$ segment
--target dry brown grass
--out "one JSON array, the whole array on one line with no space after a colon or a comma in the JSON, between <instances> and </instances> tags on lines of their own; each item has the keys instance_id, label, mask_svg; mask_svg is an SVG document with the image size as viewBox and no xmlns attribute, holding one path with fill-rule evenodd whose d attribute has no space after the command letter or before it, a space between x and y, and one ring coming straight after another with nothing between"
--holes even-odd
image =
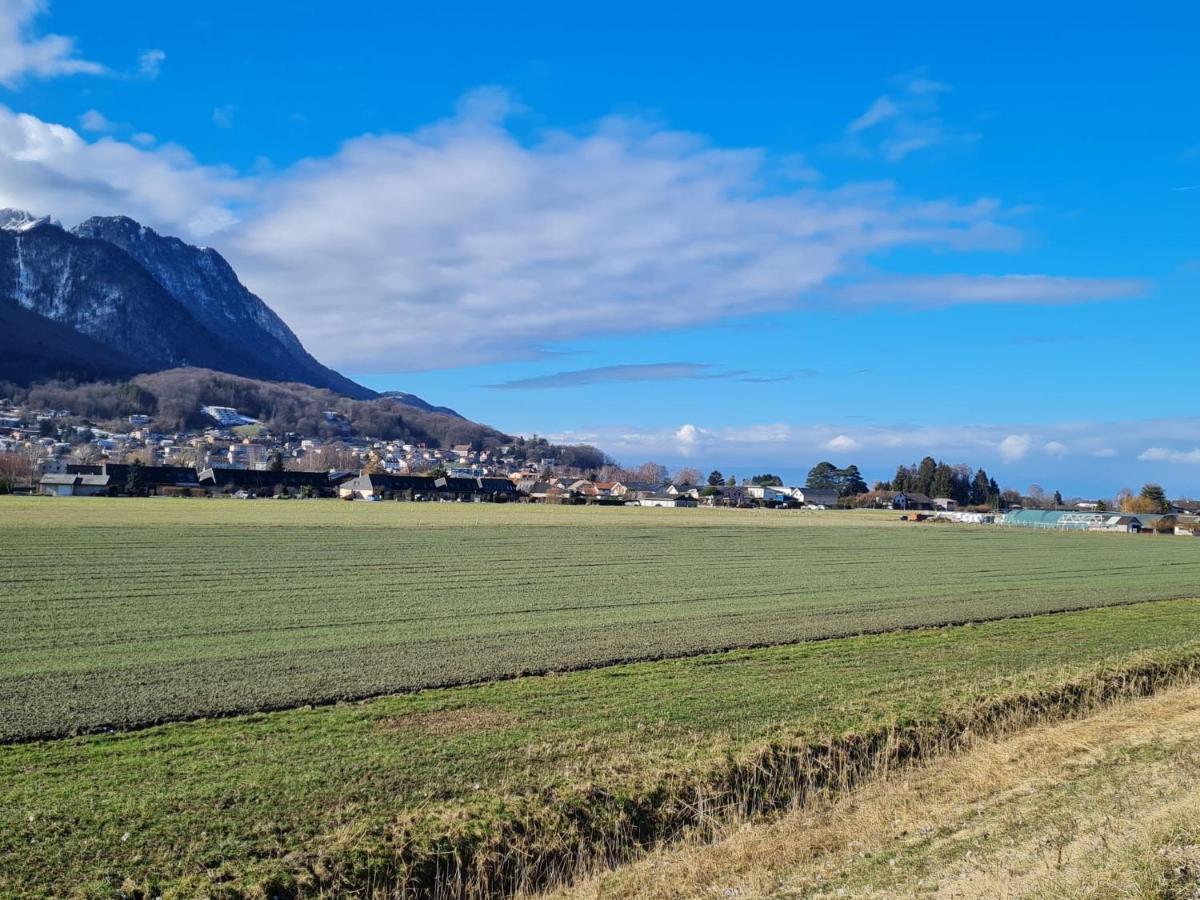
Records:
<instances>
[{"instance_id":1,"label":"dry brown grass","mask_svg":"<svg viewBox=\"0 0 1200 900\"><path fill-rule=\"evenodd\" d=\"M1112 707L1088 718L1034 728L999 741L981 741L970 750L877 780L842 798L787 815L770 824L733 827L716 844L666 850L616 872L587 881L557 896L564 898L723 898L836 896L907 897L1196 897L1200 884L1200 687L1188 686Z\"/></svg>"}]
</instances>

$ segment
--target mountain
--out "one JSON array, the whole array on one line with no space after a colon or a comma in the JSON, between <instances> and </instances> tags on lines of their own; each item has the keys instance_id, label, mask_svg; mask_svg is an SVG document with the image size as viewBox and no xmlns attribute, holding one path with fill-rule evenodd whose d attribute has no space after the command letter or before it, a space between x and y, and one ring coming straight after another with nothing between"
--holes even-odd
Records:
<instances>
[{"instance_id":1,"label":"mountain","mask_svg":"<svg viewBox=\"0 0 1200 900\"><path fill-rule=\"evenodd\" d=\"M126 217L92 218L68 232L50 220L15 210L0 210L0 304L11 318L13 306L63 327L46 327L35 347L25 343L15 329L0 331L0 358L21 355L26 362L12 380L24 384L46 372L88 371L94 377L125 377L130 371L150 372L181 367L199 367L265 380L303 383L364 400L377 395L316 361L281 319L239 282L232 268L215 250L193 247L175 238L162 236ZM23 317L21 335L37 322Z\"/></svg>"},{"instance_id":2,"label":"mountain","mask_svg":"<svg viewBox=\"0 0 1200 900\"><path fill-rule=\"evenodd\" d=\"M458 412L451 408L443 406L436 406L411 393L399 391L388 391L380 394L380 397L394 399L402 403L430 412L439 413L459 418L464 418Z\"/></svg>"},{"instance_id":3,"label":"mountain","mask_svg":"<svg viewBox=\"0 0 1200 900\"><path fill-rule=\"evenodd\" d=\"M238 351L256 360L256 371L241 373L264 379L299 382L332 389L347 396L366 397L372 393L320 363L307 352L291 329L257 296L242 285L231 266L215 249L194 247L175 237L163 236L128 217L92 217L70 231L79 237L105 241L123 250L153 276L155 280L211 332L221 336Z\"/></svg>"},{"instance_id":4,"label":"mountain","mask_svg":"<svg viewBox=\"0 0 1200 900\"><path fill-rule=\"evenodd\" d=\"M76 381L90 381L102 378L125 378L142 372L146 369L134 359L68 327L11 303L0 302L0 381L21 384L48 379L70 379Z\"/></svg>"}]
</instances>

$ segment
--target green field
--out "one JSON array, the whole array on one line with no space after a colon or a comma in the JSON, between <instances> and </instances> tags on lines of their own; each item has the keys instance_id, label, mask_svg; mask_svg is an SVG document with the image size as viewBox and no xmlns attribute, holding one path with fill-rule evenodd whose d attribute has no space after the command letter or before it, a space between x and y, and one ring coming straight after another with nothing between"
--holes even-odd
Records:
<instances>
[{"instance_id":1,"label":"green field","mask_svg":"<svg viewBox=\"0 0 1200 900\"><path fill-rule=\"evenodd\" d=\"M891 755L940 752L1013 716L1058 717L1200 674L1200 562L1200 544L1182 539L900 523L894 514L610 509L474 505L0 498L0 821L0 897L483 896L582 872L732 815L756 814L800 796L815 776L844 778ZM376 700L306 705L376 694Z\"/></svg>"},{"instance_id":2,"label":"green field","mask_svg":"<svg viewBox=\"0 0 1200 900\"><path fill-rule=\"evenodd\" d=\"M854 634L1200 594L1200 554L1193 542L1172 539L899 523L895 514L612 509L482 505L0 498L0 706L0 739L23 739L221 714L288 707L541 672Z\"/></svg>"},{"instance_id":3,"label":"green field","mask_svg":"<svg viewBox=\"0 0 1200 900\"><path fill-rule=\"evenodd\" d=\"M125 884L125 896L287 896L342 891L368 897L405 885L427 888L459 858L514 858L536 876L537 859L602 843L612 835L669 836L675 816L685 821L708 789L719 802L733 772L758 772L784 748L818 744L838 735L937 721L991 699L1047 691L1092 672L1124 669L1150 661L1200 663L1200 601L1164 601L966 626L832 640L453 688L351 704L165 725L122 734L88 736L0 747L0 896L113 896Z\"/></svg>"}]
</instances>

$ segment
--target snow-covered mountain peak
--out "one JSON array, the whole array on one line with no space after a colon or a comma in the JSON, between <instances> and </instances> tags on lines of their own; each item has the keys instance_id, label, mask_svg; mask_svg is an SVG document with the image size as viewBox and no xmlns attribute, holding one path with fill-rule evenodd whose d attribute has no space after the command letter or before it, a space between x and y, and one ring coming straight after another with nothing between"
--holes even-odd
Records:
<instances>
[{"instance_id":1,"label":"snow-covered mountain peak","mask_svg":"<svg viewBox=\"0 0 1200 900\"><path fill-rule=\"evenodd\" d=\"M50 225L61 227L59 223L48 216L37 217L28 211L3 207L0 211L0 230L23 232L42 225Z\"/></svg>"}]
</instances>

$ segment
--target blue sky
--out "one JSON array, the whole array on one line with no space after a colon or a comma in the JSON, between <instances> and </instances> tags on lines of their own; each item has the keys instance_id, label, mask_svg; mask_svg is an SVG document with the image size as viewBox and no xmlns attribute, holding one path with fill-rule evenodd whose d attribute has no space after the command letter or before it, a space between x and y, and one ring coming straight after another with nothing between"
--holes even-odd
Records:
<instances>
[{"instance_id":1,"label":"blue sky","mask_svg":"<svg viewBox=\"0 0 1200 900\"><path fill-rule=\"evenodd\" d=\"M771 469L797 479L819 458L858 463L872 479L927 453L986 467L1006 484L1093 495L1158 479L1174 494L1200 494L1200 426L1194 399L1200 243L1200 59L1194 51L1200 14L1181 3L1138 16L1114 5L1006 5L1003 14L924 4L922 12L881 4L845 13L788 6L606 4L602 9L462 4L440 10L392 5L334 15L320 4L120 4L0 0L0 202L74 222L91 214L124 212L162 230L219 248L320 358L377 389L406 389L508 430L594 441L630 464L649 459L740 473Z\"/></svg>"}]
</instances>

